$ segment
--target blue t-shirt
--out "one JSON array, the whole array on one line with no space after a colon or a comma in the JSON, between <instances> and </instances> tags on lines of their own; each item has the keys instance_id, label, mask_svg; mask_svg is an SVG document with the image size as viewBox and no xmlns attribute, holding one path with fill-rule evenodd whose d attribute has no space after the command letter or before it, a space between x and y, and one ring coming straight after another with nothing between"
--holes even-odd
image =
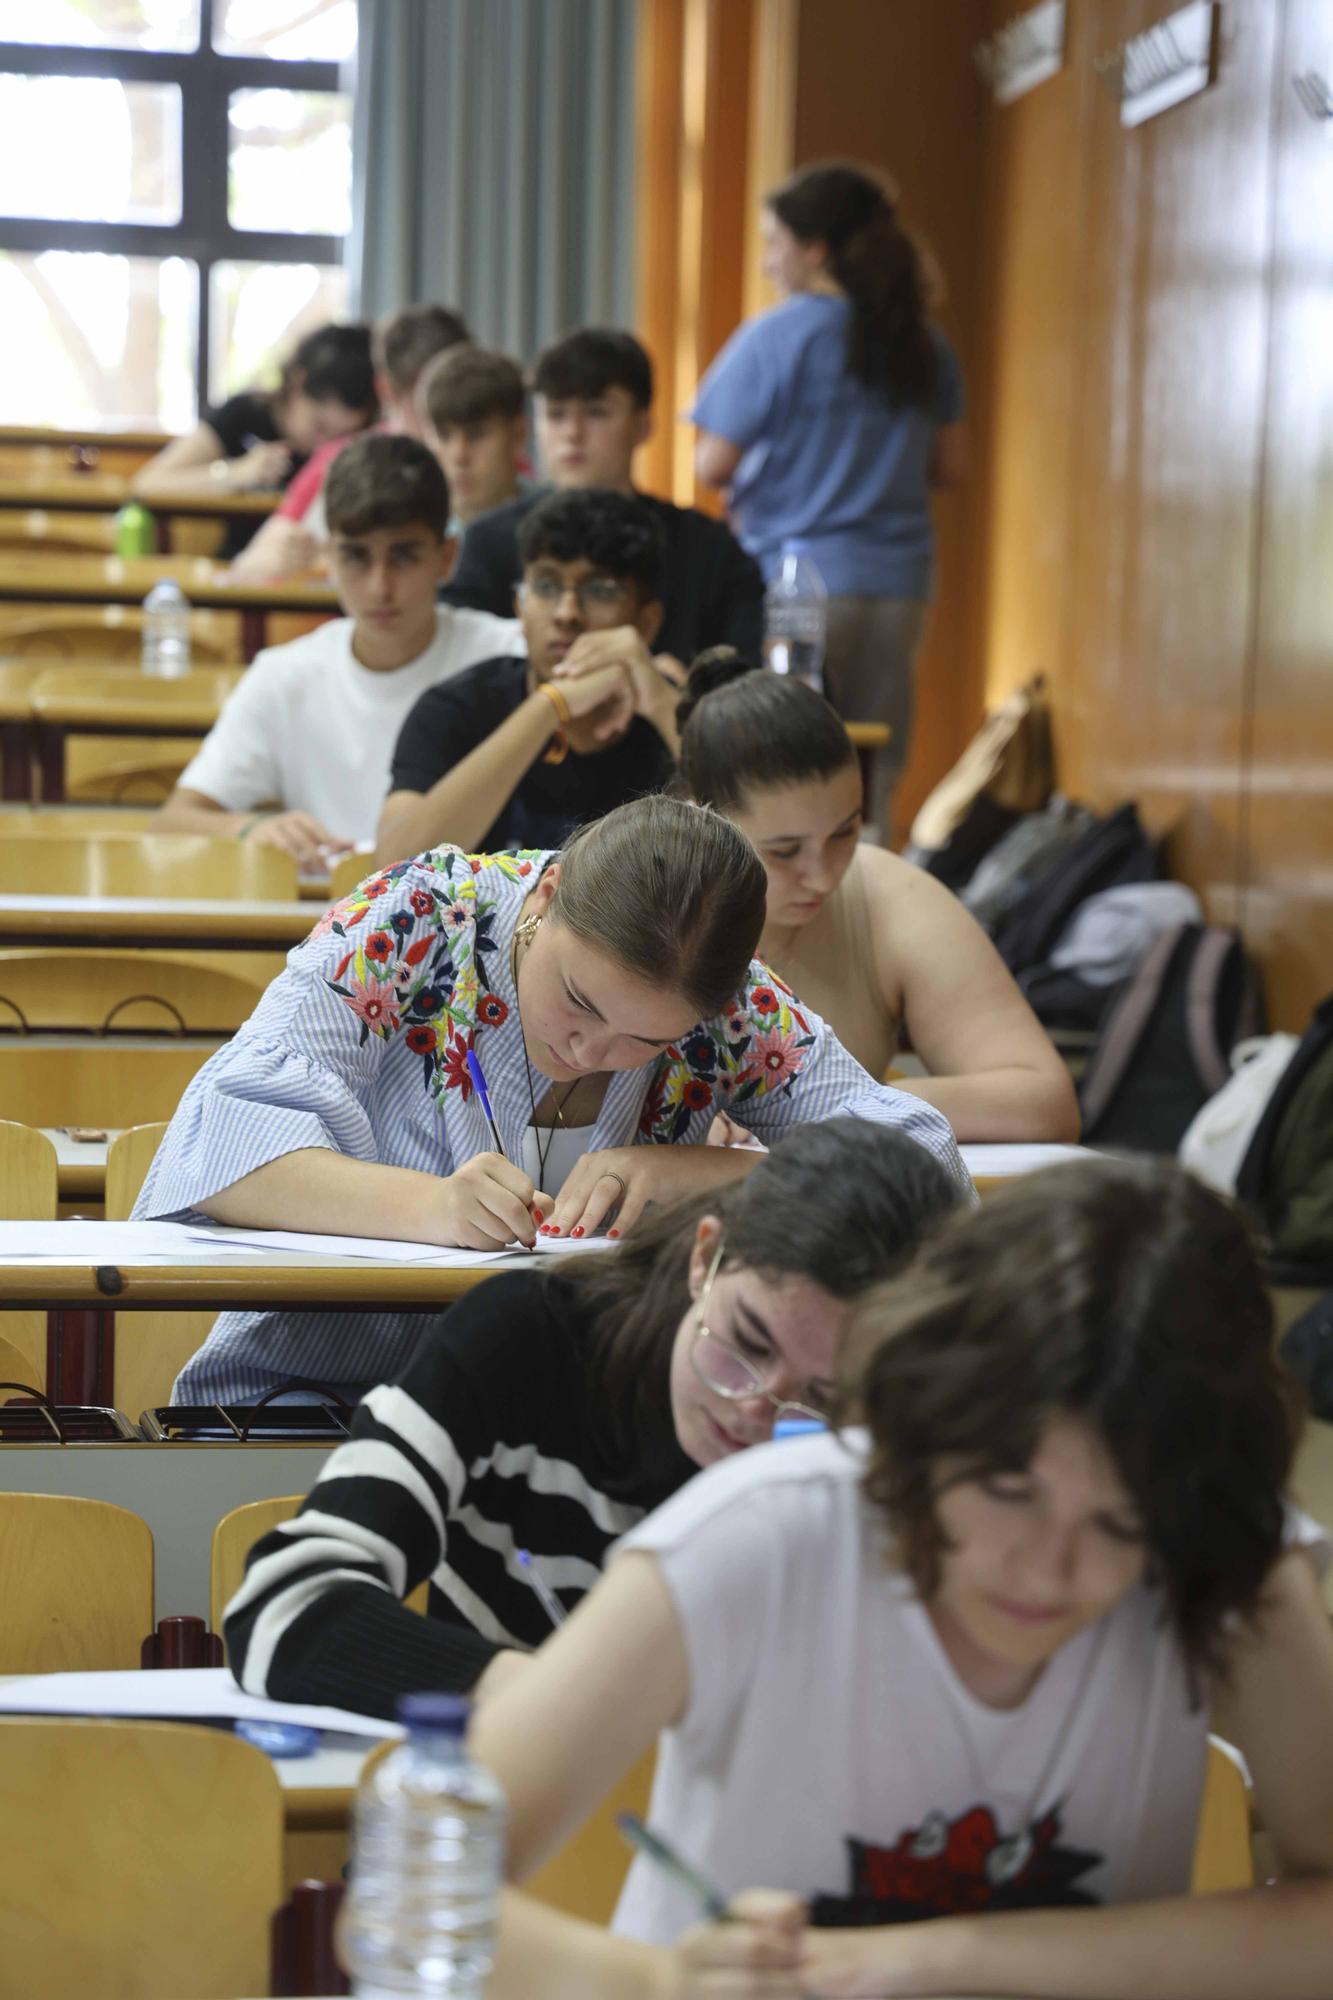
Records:
<instances>
[{"instance_id":1,"label":"blue t-shirt","mask_svg":"<svg viewBox=\"0 0 1333 2000\"><path fill-rule=\"evenodd\" d=\"M849 373L845 364L851 304L843 297L801 292L740 327L707 372L690 416L697 425L745 448L731 487L731 514L737 535L770 579L785 548L811 556L831 594L928 598L932 589L933 549L929 478L936 428L958 421L964 408L961 375L953 348L939 331L930 330L940 359L939 385L930 407L896 405Z\"/></svg>"}]
</instances>

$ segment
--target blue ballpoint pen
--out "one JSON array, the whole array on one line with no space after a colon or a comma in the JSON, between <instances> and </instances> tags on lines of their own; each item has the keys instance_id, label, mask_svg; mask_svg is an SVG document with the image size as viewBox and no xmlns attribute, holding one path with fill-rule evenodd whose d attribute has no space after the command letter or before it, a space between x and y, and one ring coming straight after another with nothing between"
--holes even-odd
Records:
<instances>
[{"instance_id":1,"label":"blue ballpoint pen","mask_svg":"<svg viewBox=\"0 0 1333 2000\"><path fill-rule=\"evenodd\" d=\"M563 1606L553 1590L540 1575L535 1566L530 1552L526 1549L517 1549L516 1556L526 1578L554 1627L558 1629L565 1620L566 1614Z\"/></svg>"},{"instance_id":2,"label":"blue ballpoint pen","mask_svg":"<svg viewBox=\"0 0 1333 2000\"><path fill-rule=\"evenodd\" d=\"M634 1813L622 1810L616 1814L616 1824L626 1839L650 1860L698 1904L703 1914L714 1922L728 1922L732 1920L726 1901L717 1889Z\"/></svg>"},{"instance_id":3,"label":"blue ballpoint pen","mask_svg":"<svg viewBox=\"0 0 1333 2000\"><path fill-rule=\"evenodd\" d=\"M474 1050L468 1049L466 1053L466 1064L482 1110L492 1136L496 1150L501 1158L508 1159L492 1110L488 1091L480 1064ZM530 1250L534 1246L519 1243L517 1247Z\"/></svg>"}]
</instances>

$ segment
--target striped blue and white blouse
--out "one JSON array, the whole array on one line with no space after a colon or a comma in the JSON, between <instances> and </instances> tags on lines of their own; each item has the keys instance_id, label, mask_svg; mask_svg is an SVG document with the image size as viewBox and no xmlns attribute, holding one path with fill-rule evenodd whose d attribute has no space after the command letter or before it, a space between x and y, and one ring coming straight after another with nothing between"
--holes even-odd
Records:
<instances>
[{"instance_id":1,"label":"striped blue and white blouse","mask_svg":"<svg viewBox=\"0 0 1333 2000\"><path fill-rule=\"evenodd\" d=\"M199 1204L268 1162L295 1151L319 1147L375 1163L446 1175L494 1145L465 1064L468 1049L476 1048L507 1157L520 1158L533 1103L510 955L514 926L551 853L469 856L447 845L372 877L321 919L232 1041L216 1053L189 1084L133 1211L140 1218L202 1219ZM899 1126L970 1186L950 1128L941 1114L913 1096L874 1082L830 1030L756 960L744 991L723 1012L638 1068L612 1074L587 1150L641 1143L702 1144L719 1109L767 1142L797 1124L845 1114ZM223 1314L175 1385L176 1402L251 1401L292 1379L335 1386L351 1397L404 1368L427 1314L276 1312ZM328 1217L327 1230L356 1232L357 1217Z\"/></svg>"}]
</instances>

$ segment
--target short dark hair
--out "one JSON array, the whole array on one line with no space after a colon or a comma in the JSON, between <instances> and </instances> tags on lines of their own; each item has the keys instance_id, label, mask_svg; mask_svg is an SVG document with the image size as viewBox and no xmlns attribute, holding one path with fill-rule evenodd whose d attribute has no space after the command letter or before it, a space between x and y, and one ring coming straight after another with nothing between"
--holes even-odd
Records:
<instances>
[{"instance_id":1,"label":"short dark hair","mask_svg":"<svg viewBox=\"0 0 1333 2000\"><path fill-rule=\"evenodd\" d=\"M1102 1160L1050 1168L1015 1181L980 1207L950 1219L903 1275L865 1297L846 1344L852 1382L847 1409L858 1408L872 1435L866 1493L886 1514L905 1566L923 1599L937 1588L946 1547L937 1512L942 1463L953 1461L949 1483L1024 1469L1053 1415L1076 1415L1102 1440L1145 1525L1151 1576L1192 1671L1225 1672L1227 1632L1236 1615L1252 1616L1284 1540L1284 1496L1295 1436L1293 1406L1274 1357L1272 1314L1249 1229L1238 1211L1173 1162Z\"/></svg>"},{"instance_id":2,"label":"short dark hair","mask_svg":"<svg viewBox=\"0 0 1333 2000\"><path fill-rule=\"evenodd\" d=\"M325 514L331 534L357 536L379 529L421 524L443 539L449 519L448 484L435 456L422 443L402 435L377 434L361 437L345 446L332 463L325 484Z\"/></svg>"},{"instance_id":3,"label":"short dark hair","mask_svg":"<svg viewBox=\"0 0 1333 2000\"><path fill-rule=\"evenodd\" d=\"M449 426L476 423L495 417L517 419L524 414L525 394L522 374L517 364L506 354L465 341L434 357L420 378L418 392L428 417L437 432Z\"/></svg>"},{"instance_id":4,"label":"short dark hair","mask_svg":"<svg viewBox=\"0 0 1333 2000\"><path fill-rule=\"evenodd\" d=\"M550 906L550 917L660 991L685 994L702 1020L714 1017L742 993L765 919L766 876L758 856L740 831L720 815L684 801L654 795L633 800L578 830L561 850L559 884Z\"/></svg>"},{"instance_id":5,"label":"short dark hair","mask_svg":"<svg viewBox=\"0 0 1333 2000\"><path fill-rule=\"evenodd\" d=\"M653 395L653 367L646 349L631 333L618 329L584 327L562 337L540 352L531 370L531 385L536 393L548 399L594 398L617 386L626 389L639 409L649 408Z\"/></svg>"},{"instance_id":6,"label":"short dark hair","mask_svg":"<svg viewBox=\"0 0 1333 2000\"><path fill-rule=\"evenodd\" d=\"M741 1181L649 1213L616 1251L564 1265L559 1276L574 1287L590 1320L602 1384L603 1421L612 1438L630 1445L668 1404L671 1352L677 1330L689 1306L688 1265L699 1220L713 1214L723 1226L725 1265L753 1269L769 1279L803 1276L841 1300L853 1299L901 1268L931 1228L963 1201L963 1191L939 1162L903 1131L869 1121L842 1117L800 1127L789 1134Z\"/></svg>"},{"instance_id":7,"label":"short dark hair","mask_svg":"<svg viewBox=\"0 0 1333 2000\"><path fill-rule=\"evenodd\" d=\"M635 582L643 604L660 598L664 549L662 534L652 508L641 498L602 488L580 488L551 493L530 510L517 533L519 554L524 568L544 558L560 562L587 561L613 576Z\"/></svg>"},{"instance_id":8,"label":"short dark hair","mask_svg":"<svg viewBox=\"0 0 1333 2000\"><path fill-rule=\"evenodd\" d=\"M337 399L351 409L362 410L373 416L378 407L375 389L369 327L363 323L327 324L303 338L282 370L279 398L299 392L317 401Z\"/></svg>"},{"instance_id":9,"label":"short dark hair","mask_svg":"<svg viewBox=\"0 0 1333 2000\"><path fill-rule=\"evenodd\" d=\"M374 366L387 377L397 394L406 395L414 389L425 366L440 353L471 338L462 315L440 304L421 304L403 308L380 319L374 330L372 345Z\"/></svg>"},{"instance_id":10,"label":"short dark hair","mask_svg":"<svg viewBox=\"0 0 1333 2000\"><path fill-rule=\"evenodd\" d=\"M753 792L831 776L856 762L856 750L839 715L818 692L805 683L756 667L730 647L715 647L697 656L690 668L686 690L675 712L681 738L678 785L688 796L726 812L742 809Z\"/></svg>"}]
</instances>

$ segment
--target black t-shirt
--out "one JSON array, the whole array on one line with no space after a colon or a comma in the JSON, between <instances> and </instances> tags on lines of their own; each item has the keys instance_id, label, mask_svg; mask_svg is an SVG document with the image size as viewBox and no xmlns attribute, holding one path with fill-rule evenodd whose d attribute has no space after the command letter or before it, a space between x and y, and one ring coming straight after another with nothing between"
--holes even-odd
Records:
<instances>
[{"instance_id":1,"label":"black t-shirt","mask_svg":"<svg viewBox=\"0 0 1333 2000\"><path fill-rule=\"evenodd\" d=\"M657 730L637 716L624 736L604 749L584 755L572 751L555 765L538 756L507 801L496 800L496 819L476 846L479 852L507 849L560 847L576 827L638 797L660 790L674 770L672 757ZM522 703L528 695L528 662L521 658L499 658L478 664L427 690L419 697L402 726L393 754L390 790L424 793L490 736Z\"/></svg>"},{"instance_id":2,"label":"black t-shirt","mask_svg":"<svg viewBox=\"0 0 1333 2000\"><path fill-rule=\"evenodd\" d=\"M282 434L275 418L272 398L261 394L245 392L233 396L220 406L207 408L202 419L217 434L227 460L240 458L257 443L282 442ZM259 522L239 518L228 522L222 556L229 559L241 551L257 530ZM284 488L306 462L305 456L293 454L289 472L282 483Z\"/></svg>"},{"instance_id":3,"label":"black t-shirt","mask_svg":"<svg viewBox=\"0 0 1333 2000\"><path fill-rule=\"evenodd\" d=\"M723 521L650 495L639 494L658 522L663 538L662 602L663 622L652 649L672 655L687 664L704 648L727 643L753 662L762 659L764 582L761 572ZM481 516L467 526L455 571L440 593L444 601L460 607L485 610L504 618L514 617L514 589L522 577L516 535L531 508L550 493L549 487L526 495Z\"/></svg>"}]
</instances>

